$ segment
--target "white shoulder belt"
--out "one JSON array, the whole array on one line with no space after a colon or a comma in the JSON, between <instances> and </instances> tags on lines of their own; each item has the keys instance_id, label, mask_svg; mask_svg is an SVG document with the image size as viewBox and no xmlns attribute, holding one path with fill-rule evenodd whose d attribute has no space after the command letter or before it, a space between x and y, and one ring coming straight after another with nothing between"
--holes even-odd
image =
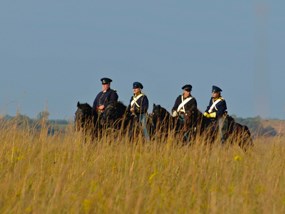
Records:
<instances>
[{"instance_id":1,"label":"white shoulder belt","mask_svg":"<svg viewBox=\"0 0 285 214\"><path fill-rule=\"evenodd\" d=\"M181 99L182 101L180 105L178 106L177 111L177 112L181 112L180 111L185 113L185 107L184 107L186 103L187 103L194 97L189 97L184 100L183 101L183 96L182 94Z\"/></svg>"},{"instance_id":2,"label":"white shoulder belt","mask_svg":"<svg viewBox=\"0 0 285 214\"><path fill-rule=\"evenodd\" d=\"M133 100L131 102L131 107L135 106L134 105L134 104L139 108L140 107L137 102L138 99L144 95L145 94L141 94L137 96L135 96L137 97L133 96Z\"/></svg>"},{"instance_id":3,"label":"white shoulder belt","mask_svg":"<svg viewBox=\"0 0 285 214\"><path fill-rule=\"evenodd\" d=\"M212 113L214 108L216 108L216 105L221 101L224 99L220 98L216 100L211 106L208 112L211 113ZM218 109L216 109L216 110L217 110Z\"/></svg>"}]
</instances>

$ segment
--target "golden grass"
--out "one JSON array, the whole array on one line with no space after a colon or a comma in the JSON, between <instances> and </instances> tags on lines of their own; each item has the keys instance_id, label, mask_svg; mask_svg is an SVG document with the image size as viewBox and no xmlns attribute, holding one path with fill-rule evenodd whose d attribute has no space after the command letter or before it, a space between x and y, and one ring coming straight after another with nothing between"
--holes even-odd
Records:
<instances>
[{"instance_id":1,"label":"golden grass","mask_svg":"<svg viewBox=\"0 0 285 214\"><path fill-rule=\"evenodd\" d=\"M39 134L28 128L22 131L12 124L5 124L0 129L0 213L285 213L285 151L284 138L259 138L255 140L255 147L246 153L237 146L227 148L216 145L211 148L200 145L202 138L195 146L179 146L173 137L169 137L166 142L149 142L143 143L143 138L138 138L136 143L129 142L127 138L115 138L111 131L101 139L91 143L89 138L85 139L81 133L75 133L70 125L65 133L52 136L48 136L45 127Z\"/></svg>"}]
</instances>

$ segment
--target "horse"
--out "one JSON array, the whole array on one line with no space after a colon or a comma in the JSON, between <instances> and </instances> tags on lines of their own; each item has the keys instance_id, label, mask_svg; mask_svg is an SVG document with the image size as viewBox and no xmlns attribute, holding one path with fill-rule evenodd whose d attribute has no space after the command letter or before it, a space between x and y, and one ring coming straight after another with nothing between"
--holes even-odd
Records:
<instances>
[{"instance_id":1,"label":"horse","mask_svg":"<svg viewBox=\"0 0 285 214\"><path fill-rule=\"evenodd\" d=\"M165 108L160 105L153 104L153 109L151 115L152 126L151 131L152 129L152 134L158 136L163 137L167 137L170 131L174 131L174 133L177 137L177 134L179 134L183 127L183 123L182 118L176 117L172 117L172 116Z\"/></svg>"},{"instance_id":2,"label":"horse","mask_svg":"<svg viewBox=\"0 0 285 214\"><path fill-rule=\"evenodd\" d=\"M243 125L235 121L234 118L229 115L227 115L227 129L228 131L227 136L228 134L227 139L230 143L231 144L233 144L237 142L240 147L245 150L249 147L252 147L253 145L253 141L251 133L248 127L249 126Z\"/></svg>"},{"instance_id":3,"label":"horse","mask_svg":"<svg viewBox=\"0 0 285 214\"><path fill-rule=\"evenodd\" d=\"M126 106L120 101L116 101L114 102L110 102L106 107L99 117L99 122L103 129L104 128L112 128L119 129L123 126L121 125L125 126L127 124L125 124L128 118L127 111L127 106Z\"/></svg>"},{"instance_id":4,"label":"horse","mask_svg":"<svg viewBox=\"0 0 285 214\"><path fill-rule=\"evenodd\" d=\"M194 139L198 136L202 136L205 137L206 142L213 143L216 139L218 135L218 131L217 126L211 119L205 117L201 111L197 108L194 108L186 114L185 119L185 126L191 127L195 127L195 132L191 133L192 135L192 139ZM250 146L253 146L253 142L249 128L245 125L240 124L236 122L230 115L226 114L224 117L224 126L223 126L225 142L231 144L238 143L239 146L245 150Z\"/></svg>"},{"instance_id":5,"label":"horse","mask_svg":"<svg viewBox=\"0 0 285 214\"><path fill-rule=\"evenodd\" d=\"M150 129L147 126L147 130L144 130L139 122L139 116L131 113L128 109L122 102L118 101L117 102L113 102L109 103L105 109L101 114L99 118L100 123L103 129L107 130L110 129L117 130L121 132L121 134L127 134L127 135L131 141L132 141L143 132L148 134Z\"/></svg>"},{"instance_id":6,"label":"horse","mask_svg":"<svg viewBox=\"0 0 285 214\"><path fill-rule=\"evenodd\" d=\"M94 134L96 127L98 116L95 110L94 112L92 108L88 103L83 103L77 102L77 109L75 113L75 125L76 131L80 131L81 130L85 132L85 133L87 132L90 134Z\"/></svg>"}]
</instances>

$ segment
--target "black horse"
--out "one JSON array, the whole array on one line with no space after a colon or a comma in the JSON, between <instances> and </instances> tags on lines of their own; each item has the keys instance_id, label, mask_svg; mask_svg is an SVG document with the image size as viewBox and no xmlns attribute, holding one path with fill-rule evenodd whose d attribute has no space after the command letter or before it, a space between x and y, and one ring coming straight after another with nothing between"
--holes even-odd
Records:
<instances>
[{"instance_id":1,"label":"black horse","mask_svg":"<svg viewBox=\"0 0 285 214\"><path fill-rule=\"evenodd\" d=\"M119 129L124 128L127 124L129 120L129 116L127 112L127 106L126 106L120 101L115 101L117 102L112 102L108 103L108 104L104 111L100 114L99 118L99 122L102 128L112 128Z\"/></svg>"},{"instance_id":2,"label":"black horse","mask_svg":"<svg viewBox=\"0 0 285 214\"><path fill-rule=\"evenodd\" d=\"M128 116L126 113L127 108L122 102L118 101L116 102L112 102L108 103L108 104L103 112L99 113L93 110L93 108L87 103L83 103L77 102L77 109L75 113L75 127L77 131L83 131L85 134L89 134L93 137L101 137L104 131L110 128L119 130L121 127L125 128L129 122Z\"/></svg>"},{"instance_id":3,"label":"black horse","mask_svg":"<svg viewBox=\"0 0 285 214\"><path fill-rule=\"evenodd\" d=\"M237 142L240 147L246 150L248 147L252 147L253 145L253 141L250 130L249 129L246 125L242 125L242 124L236 122L232 116L227 115L227 123L228 123L227 127L228 133L227 140L232 144L236 143Z\"/></svg>"},{"instance_id":4,"label":"black horse","mask_svg":"<svg viewBox=\"0 0 285 214\"><path fill-rule=\"evenodd\" d=\"M97 114L88 103L82 103L78 102L77 105L77 109L75 113L75 125L76 131L80 131L81 130L85 132L85 133L94 134L95 129L96 131L98 115Z\"/></svg>"},{"instance_id":5,"label":"black horse","mask_svg":"<svg viewBox=\"0 0 285 214\"><path fill-rule=\"evenodd\" d=\"M195 127L195 132L192 132L192 139L194 139L198 136L204 136L206 143L213 143L218 136L218 131L217 124L213 123L211 119L205 117L200 110L194 107L191 111L187 112L185 119L185 125L189 127ZM239 124L240 123L235 122L234 118L228 115L226 115L223 129L225 141L226 143L233 144L237 143L241 148L245 149L249 147L249 146L253 146L253 142L250 131L247 126Z\"/></svg>"},{"instance_id":6,"label":"black horse","mask_svg":"<svg viewBox=\"0 0 285 214\"><path fill-rule=\"evenodd\" d=\"M153 104L153 108L151 116L153 133L155 134L160 133L160 134L164 134L168 133L169 129L173 129L175 123L172 116L171 115L165 108L160 105Z\"/></svg>"},{"instance_id":7,"label":"black horse","mask_svg":"<svg viewBox=\"0 0 285 214\"><path fill-rule=\"evenodd\" d=\"M165 108L160 105L153 104L153 108L151 116L152 126L152 135L159 137L167 137L171 131L172 131L177 138L179 134L183 134L182 135L186 133L183 128L183 118L179 117L172 117L172 116Z\"/></svg>"}]
</instances>

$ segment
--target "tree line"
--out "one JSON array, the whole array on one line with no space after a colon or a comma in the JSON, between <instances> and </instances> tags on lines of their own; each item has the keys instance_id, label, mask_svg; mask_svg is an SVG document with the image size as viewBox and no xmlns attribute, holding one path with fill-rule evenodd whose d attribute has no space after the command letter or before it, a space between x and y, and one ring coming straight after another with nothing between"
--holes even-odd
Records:
<instances>
[{"instance_id":1,"label":"tree line","mask_svg":"<svg viewBox=\"0 0 285 214\"><path fill-rule=\"evenodd\" d=\"M49 111L42 111L37 114L36 118L31 118L25 115L18 113L14 116L7 115L0 117L0 124L2 128L2 124L9 122L13 122L17 127L21 128L25 128L29 127L37 131L41 130L44 125L48 130L49 134L53 134L57 132L64 132L66 128L72 121L61 119L49 119ZM251 132L253 136L276 136L278 133L271 125L264 127L262 121L263 119L259 116L248 118L243 118L232 115L233 118L239 123L243 125L247 125Z\"/></svg>"}]
</instances>

